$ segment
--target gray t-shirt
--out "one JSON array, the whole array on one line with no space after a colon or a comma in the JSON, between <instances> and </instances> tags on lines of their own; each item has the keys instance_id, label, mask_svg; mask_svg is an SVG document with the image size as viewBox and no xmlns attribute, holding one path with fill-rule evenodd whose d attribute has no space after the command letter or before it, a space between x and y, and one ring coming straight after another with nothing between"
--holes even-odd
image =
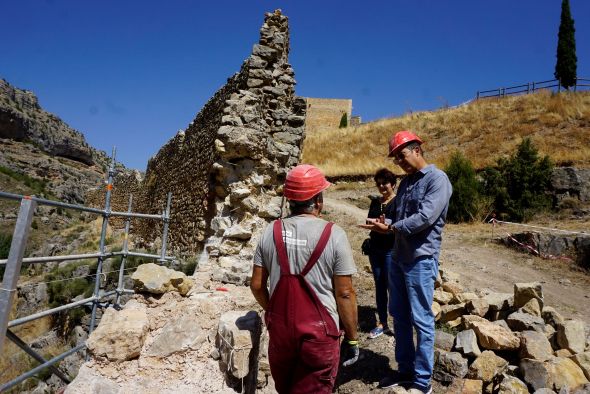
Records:
<instances>
[{"instance_id":1,"label":"gray t-shirt","mask_svg":"<svg viewBox=\"0 0 590 394\"><path fill-rule=\"evenodd\" d=\"M357 272L350 245L345 232L341 227L334 225L328 242L318 261L305 277L307 281L315 291L317 296L339 327L339 321L337 307L334 295L333 276L338 275L351 275ZM298 274L303 270L316 245L327 222L322 219L306 215L299 215L283 219L283 235L292 274ZM271 296L280 276L280 269L273 236L273 222L265 230L257 246L254 258L254 264L266 268L269 273L270 287Z\"/></svg>"}]
</instances>

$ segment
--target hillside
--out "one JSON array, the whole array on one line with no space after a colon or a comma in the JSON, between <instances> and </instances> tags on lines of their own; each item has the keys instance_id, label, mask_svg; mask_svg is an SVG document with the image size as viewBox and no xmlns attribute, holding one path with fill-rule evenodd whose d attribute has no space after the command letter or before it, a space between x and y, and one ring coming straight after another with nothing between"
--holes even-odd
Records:
<instances>
[{"instance_id":1,"label":"hillside","mask_svg":"<svg viewBox=\"0 0 590 394\"><path fill-rule=\"evenodd\" d=\"M303 150L303 162L318 165L330 176L372 175L376 169L385 166L393 167L386 157L388 140L394 131L406 129L414 130L423 138L427 160L442 167L455 150L463 152L472 162L477 169L494 164L499 157L509 154L528 135L542 154L548 154L558 166L569 165L581 168L590 168L590 92L552 94L547 91L534 94L496 99L483 99L458 108L441 109L433 112L414 112L400 117L384 119L359 126L342 129L334 129L307 136Z\"/></svg>"}]
</instances>

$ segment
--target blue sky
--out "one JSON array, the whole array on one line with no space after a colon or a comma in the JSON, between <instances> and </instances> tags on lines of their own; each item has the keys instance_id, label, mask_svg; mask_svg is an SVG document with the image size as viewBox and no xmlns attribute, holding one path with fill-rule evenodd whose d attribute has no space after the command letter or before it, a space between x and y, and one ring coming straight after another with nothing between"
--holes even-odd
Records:
<instances>
[{"instance_id":1,"label":"blue sky","mask_svg":"<svg viewBox=\"0 0 590 394\"><path fill-rule=\"evenodd\" d=\"M83 133L91 145L109 152L116 144L118 160L130 167L144 170L148 159L180 129L184 129L208 100L240 66L258 40L264 12L280 8L291 19L291 60L297 81L296 92L299 96L353 99L353 113L368 121L412 111L437 109L444 105L456 105L472 98L476 91L553 78L561 1L555 0L356 1L309 0L273 1L227 0L205 1L173 0L162 1L148 0L21 0L4 2L2 6L0 76L17 87L34 91L43 107ZM590 0L570 0L576 28L578 76L590 78Z\"/></svg>"}]
</instances>

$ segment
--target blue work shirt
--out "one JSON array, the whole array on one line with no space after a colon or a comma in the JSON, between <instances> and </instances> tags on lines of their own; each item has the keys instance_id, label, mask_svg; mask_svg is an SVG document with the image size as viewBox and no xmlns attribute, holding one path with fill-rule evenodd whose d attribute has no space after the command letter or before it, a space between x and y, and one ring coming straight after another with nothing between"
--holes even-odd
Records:
<instances>
[{"instance_id":1,"label":"blue work shirt","mask_svg":"<svg viewBox=\"0 0 590 394\"><path fill-rule=\"evenodd\" d=\"M452 192L452 186L446 174L431 164L416 172L405 177L400 183L394 202L395 206L394 210L393 225L396 231L393 251L395 260L403 264L409 263L423 256L432 256L438 260L442 237L442 230L444 226L449 202Z\"/></svg>"}]
</instances>

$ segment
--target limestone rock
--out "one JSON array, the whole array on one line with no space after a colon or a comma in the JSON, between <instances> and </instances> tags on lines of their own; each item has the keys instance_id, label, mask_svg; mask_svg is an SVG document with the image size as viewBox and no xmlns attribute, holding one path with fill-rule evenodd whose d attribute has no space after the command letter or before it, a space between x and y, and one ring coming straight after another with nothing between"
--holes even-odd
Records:
<instances>
[{"instance_id":1,"label":"limestone rock","mask_svg":"<svg viewBox=\"0 0 590 394\"><path fill-rule=\"evenodd\" d=\"M570 350L574 353L580 353L584 352L586 343L586 335L585 333L586 325L583 321L577 320L568 320L565 321L557 327L557 332L556 336L557 344L562 348L566 348Z\"/></svg>"},{"instance_id":2,"label":"limestone rock","mask_svg":"<svg viewBox=\"0 0 590 394\"><path fill-rule=\"evenodd\" d=\"M432 309L433 314L435 317L435 321L437 321L440 319L441 311L441 306L438 302L434 301L433 301L431 309Z\"/></svg>"},{"instance_id":3,"label":"limestone rock","mask_svg":"<svg viewBox=\"0 0 590 394\"><path fill-rule=\"evenodd\" d=\"M508 293L491 293L484 296L483 298L487 301L489 306L489 310L496 311L509 309L513 303L513 295Z\"/></svg>"},{"instance_id":4,"label":"limestone rock","mask_svg":"<svg viewBox=\"0 0 590 394\"><path fill-rule=\"evenodd\" d=\"M482 317L487 313L489 309L489 305L487 300L480 298L470 300L466 303L465 308L466 312L472 315L476 315Z\"/></svg>"},{"instance_id":5,"label":"limestone rock","mask_svg":"<svg viewBox=\"0 0 590 394\"><path fill-rule=\"evenodd\" d=\"M587 379L590 380L590 351L586 352L577 354L572 356L571 358L582 370Z\"/></svg>"},{"instance_id":6,"label":"limestone rock","mask_svg":"<svg viewBox=\"0 0 590 394\"><path fill-rule=\"evenodd\" d=\"M247 240L251 238L252 236L252 231L238 224L236 224L226 230L225 231L223 235L224 237L243 240Z\"/></svg>"},{"instance_id":7,"label":"limestone rock","mask_svg":"<svg viewBox=\"0 0 590 394\"><path fill-rule=\"evenodd\" d=\"M154 294L162 294L171 291L177 291L183 296L187 294L194 284L192 280L183 273L152 263L148 263L139 266L132 276L134 283L134 290L141 292L146 292Z\"/></svg>"},{"instance_id":8,"label":"limestone rock","mask_svg":"<svg viewBox=\"0 0 590 394\"><path fill-rule=\"evenodd\" d=\"M542 317L544 320L546 324L550 325L556 329L557 329L558 325L562 324L565 320L564 319L553 307L549 307L545 306L542 310Z\"/></svg>"},{"instance_id":9,"label":"limestone rock","mask_svg":"<svg viewBox=\"0 0 590 394\"><path fill-rule=\"evenodd\" d=\"M435 333L435 342L434 347L443 350L448 351L448 352L452 350L455 339L455 337L451 334L445 332L441 330L436 330Z\"/></svg>"},{"instance_id":10,"label":"limestone rock","mask_svg":"<svg viewBox=\"0 0 590 394\"><path fill-rule=\"evenodd\" d=\"M253 311L229 311L220 316L216 339L216 345L220 354L220 362L222 370L226 370L234 377L240 379L246 377L250 371L249 359L251 350L260 345L257 343L253 343L252 338L258 337L260 331L261 323L259 315Z\"/></svg>"},{"instance_id":11,"label":"limestone rock","mask_svg":"<svg viewBox=\"0 0 590 394\"><path fill-rule=\"evenodd\" d=\"M522 331L520 339L521 337L520 357L533 359L541 361L545 361L552 358L552 349L548 340L544 334L536 331Z\"/></svg>"},{"instance_id":12,"label":"limestone rock","mask_svg":"<svg viewBox=\"0 0 590 394\"><path fill-rule=\"evenodd\" d=\"M148 356L165 357L175 353L185 351L190 348L194 348L207 339L199 324L199 322L196 316L192 314L184 314L167 323L162 330L157 336L147 352Z\"/></svg>"},{"instance_id":13,"label":"limestone rock","mask_svg":"<svg viewBox=\"0 0 590 394\"><path fill-rule=\"evenodd\" d=\"M445 305L441 307L441 313L440 322L447 322L459 318L463 315L464 311L464 304L452 304L450 305Z\"/></svg>"},{"instance_id":14,"label":"limestone rock","mask_svg":"<svg viewBox=\"0 0 590 394\"><path fill-rule=\"evenodd\" d=\"M527 388L526 384L519 379L515 377L504 374L502 377L502 380L497 389L497 394L528 394L529 392L528 388Z\"/></svg>"},{"instance_id":15,"label":"limestone rock","mask_svg":"<svg viewBox=\"0 0 590 394\"><path fill-rule=\"evenodd\" d=\"M517 350L520 346L520 340L514 333L504 328L489 322L475 321L470 324L477 336L480 346L485 349L496 350Z\"/></svg>"},{"instance_id":16,"label":"limestone rock","mask_svg":"<svg viewBox=\"0 0 590 394\"><path fill-rule=\"evenodd\" d=\"M106 358L111 361L118 362L129 360L138 357L141 350L149 328L149 323L145 307L128 307L118 312L112 308L107 308L104 313L100 323L96 330L92 332L88 339L87 344L88 349L95 357L102 358Z\"/></svg>"},{"instance_id":17,"label":"limestone rock","mask_svg":"<svg viewBox=\"0 0 590 394\"><path fill-rule=\"evenodd\" d=\"M116 394L121 393L121 386L117 383L101 375L96 371L87 365L82 365L76 377L65 389L64 394L85 394L108 393Z\"/></svg>"},{"instance_id":18,"label":"limestone rock","mask_svg":"<svg viewBox=\"0 0 590 394\"><path fill-rule=\"evenodd\" d=\"M433 374L433 376L436 380L444 382L450 382L456 378L462 378L466 375L468 368L467 360L459 353L455 352L449 352L435 348L435 364Z\"/></svg>"},{"instance_id":19,"label":"limestone rock","mask_svg":"<svg viewBox=\"0 0 590 394\"><path fill-rule=\"evenodd\" d=\"M502 374L506 369L508 365L508 362L491 351L484 351L471 365L467 376L474 379L479 379L486 383L491 383L495 376Z\"/></svg>"},{"instance_id":20,"label":"limestone rock","mask_svg":"<svg viewBox=\"0 0 590 394\"><path fill-rule=\"evenodd\" d=\"M543 295L541 283L537 282L533 282L531 283L518 283L514 284L514 307L517 308L523 307L526 304L532 299L536 299L539 303L540 308L543 309Z\"/></svg>"},{"instance_id":21,"label":"limestone rock","mask_svg":"<svg viewBox=\"0 0 590 394\"><path fill-rule=\"evenodd\" d=\"M467 329L469 330L462 331L458 333L456 339L455 348L466 356L471 357L478 357L481 353L477 341L477 337L475 333L472 329Z\"/></svg>"},{"instance_id":22,"label":"limestone rock","mask_svg":"<svg viewBox=\"0 0 590 394\"><path fill-rule=\"evenodd\" d=\"M558 391L565 387L573 389L582 385L588 383L588 379L585 377L583 372L575 362L567 358L558 358L560 357L547 361L549 378L553 385L553 388Z\"/></svg>"},{"instance_id":23,"label":"limestone rock","mask_svg":"<svg viewBox=\"0 0 590 394\"><path fill-rule=\"evenodd\" d=\"M434 301L438 302L439 304L444 305L450 303L453 298L453 294L450 293L443 290L438 289L434 291Z\"/></svg>"},{"instance_id":24,"label":"limestone rock","mask_svg":"<svg viewBox=\"0 0 590 394\"><path fill-rule=\"evenodd\" d=\"M465 379L455 379L448 387L446 392L450 394L481 394L483 390L483 383L481 380Z\"/></svg>"},{"instance_id":25,"label":"limestone rock","mask_svg":"<svg viewBox=\"0 0 590 394\"><path fill-rule=\"evenodd\" d=\"M459 283L451 282L446 282L448 283L443 283L442 289L447 292L453 294L453 296L455 296L460 293L463 292L463 288Z\"/></svg>"},{"instance_id":26,"label":"limestone rock","mask_svg":"<svg viewBox=\"0 0 590 394\"><path fill-rule=\"evenodd\" d=\"M518 311L540 317L541 315L541 308L539 302L536 298L533 298L530 300L518 310Z\"/></svg>"},{"instance_id":27,"label":"limestone rock","mask_svg":"<svg viewBox=\"0 0 590 394\"><path fill-rule=\"evenodd\" d=\"M456 294L453 299L452 303L463 304L464 304L470 301L475 300L479 298L475 293L469 292L462 292L457 294Z\"/></svg>"},{"instance_id":28,"label":"limestone rock","mask_svg":"<svg viewBox=\"0 0 590 394\"><path fill-rule=\"evenodd\" d=\"M511 329L516 331L531 330L541 332L545 332L545 323L541 317L535 316L525 313L517 312L513 312L506 320L507 324Z\"/></svg>"}]
</instances>

